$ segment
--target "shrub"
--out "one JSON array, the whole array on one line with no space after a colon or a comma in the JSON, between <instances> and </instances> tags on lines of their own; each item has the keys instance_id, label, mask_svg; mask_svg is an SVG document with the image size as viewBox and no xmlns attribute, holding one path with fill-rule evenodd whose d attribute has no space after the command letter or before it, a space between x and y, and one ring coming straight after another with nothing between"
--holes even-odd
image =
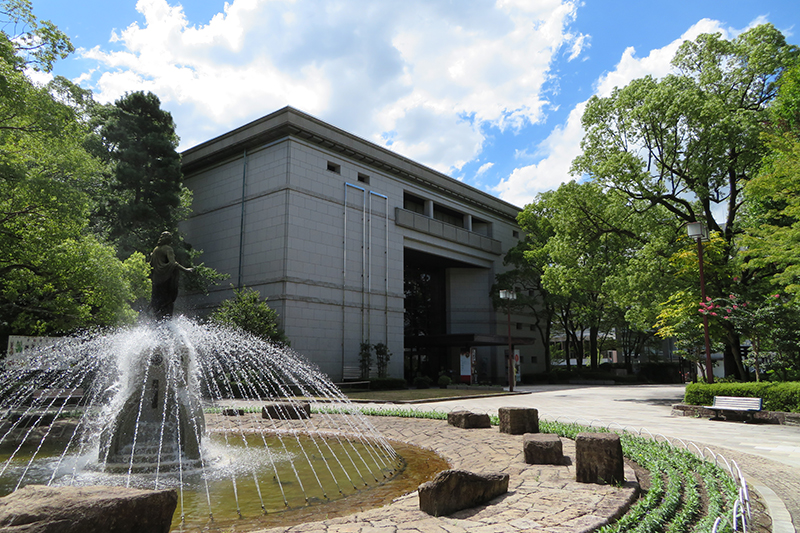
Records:
<instances>
[{"instance_id":1,"label":"shrub","mask_svg":"<svg viewBox=\"0 0 800 533\"><path fill-rule=\"evenodd\" d=\"M430 377L426 376L417 376L413 382L414 387L418 389L425 389L430 388L433 381Z\"/></svg>"},{"instance_id":2,"label":"shrub","mask_svg":"<svg viewBox=\"0 0 800 533\"><path fill-rule=\"evenodd\" d=\"M239 289L233 289L233 298L224 300L214 312L210 315L209 320L214 323L225 326L237 328L255 336L269 341L289 345L288 340L284 333L279 327L279 318L277 312L270 308L265 300L261 301L259 291L245 287Z\"/></svg>"},{"instance_id":3,"label":"shrub","mask_svg":"<svg viewBox=\"0 0 800 533\"><path fill-rule=\"evenodd\" d=\"M401 378L374 378L370 380L370 390L398 390L407 389L408 386L406 381Z\"/></svg>"},{"instance_id":4,"label":"shrub","mask_svg":"<svg viewBox=\"0 0 800 533\"><path fill-rule=\"evenodd\" d=\"M373 346L376 357L376 364L378 376L380 378L387 378L388 363L392 355L392 354L389 350L387 345L383 343L378 343Z\"/></svg>"},{"instance_id":5,"label":"shrub","mask_svg":"<svg viewBox=\"0 0 800 533\"><path fill-rule=\"evenodd\" d=\"M444 375L443 375L438 378L438 382L437 383L440 388L446 388L450 385L452 381L451 380L448 376Z\"/></svg>"},{"instance_id":6,"label":"shrub","mask_svg":"<svg viewBox=\"0 0 800 533\"><path fill-rule=\"evenodd\" d=\"M361 379L369 379L370 370L372 359L371 350L372 352L372 345L368 342L360 342L359 361L359 366Z\"/></svg>"}]
</instances>

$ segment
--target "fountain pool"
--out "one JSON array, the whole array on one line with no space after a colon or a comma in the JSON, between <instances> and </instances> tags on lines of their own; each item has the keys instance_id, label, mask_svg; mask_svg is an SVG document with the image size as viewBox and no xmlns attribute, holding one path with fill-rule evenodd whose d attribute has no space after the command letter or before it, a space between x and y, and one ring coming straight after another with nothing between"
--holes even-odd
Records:
<instances>
[{"instance_id":1,"label":"fountain pool","mask_svg":"<svg viewBox=\"0 0 800 533\"><path fill-rule=\"evenodd\" d=\"M232 520L257 520L286 510L300 517L313 504L324 504L328 516L336 500L359 502L385 498L386 489L413 490L420 481L412 475L414 485L398 489L407 458L425 453L409 450L399 454L322 373L289 349L275 346L247 335L181 318L107 333L75 336L29 355L21 366L7 368L0 386L0 491L3 495L27 484L77 485L119 485L142 488L175 488L179 495L176 528ZM273 405L278 408L252 412L239 406ZM314 406L336 407L337 414L318 413ZM64 400L65 396L81 396L78 406ZM439 470L447 463L432 461ZM417 462L431 463L430 456Z\"/></svg>"}]
</instances>

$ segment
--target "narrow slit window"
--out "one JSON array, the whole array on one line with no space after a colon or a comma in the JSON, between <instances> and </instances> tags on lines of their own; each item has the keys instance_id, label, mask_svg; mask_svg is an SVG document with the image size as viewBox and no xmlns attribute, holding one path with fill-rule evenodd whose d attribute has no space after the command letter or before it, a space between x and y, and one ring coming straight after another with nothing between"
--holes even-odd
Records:
<instances>
[{"instance_id":1,"label":"narrow slit window","mask_svg":"<svg viewBox=\"0 0 800 533\"><path fill-rule=\"evenodd\" d=\"M359 182L363 183L368 185L370 182L370 176L362 173L358 173L358 177L357 178Z\"/></svg>"},{"instance_id":2,"label":"narrow slit window","mask_svg":"<svg viewBox=\"0 0 800 533\"><path fill-rule=\"evenodd\" d=\"M331 172L333 172L337 174L341 174L341 165L332 162L328 162L327 165L327 170Z\"/></svg>"}]
</instances>

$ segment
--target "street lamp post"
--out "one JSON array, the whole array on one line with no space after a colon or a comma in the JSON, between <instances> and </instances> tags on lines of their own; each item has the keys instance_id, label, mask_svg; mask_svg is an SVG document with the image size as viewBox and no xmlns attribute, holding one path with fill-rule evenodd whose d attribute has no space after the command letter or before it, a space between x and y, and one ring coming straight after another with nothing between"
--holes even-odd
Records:
<instances>
[{"instance_id":1,"label":"street lamp post","mask_svg":"<svg viewBox=\"0 0 800 533\"><path fill-rule=\"evenodd\" d=\"M697 241L697 250L699 265L699 270L701 294L701 301L705 304L706 298L704 272L703 249L702 242L708 239L708 234L704 225L698 221L687 225L688 236ZM706 357L706 376L709 384L714 382L710 343L709 326L707 313L703 313L703 318L705 349Z\"/></svg>"},{"instance_id":2,"label":"street lamp post","mask_svg":"<svg viewBox=\"0 0 800 533\"><path fill-rule=\"evenodd\" d=\"M506 301L508 325L508 369L509 391L513 393L514 387L515 376L514 367L514 357L512 348L511 333L510 308L510 302L516 299L516 293L512 290L500 290L500 299L501 299Z\"/></svg>"}]
</instances>

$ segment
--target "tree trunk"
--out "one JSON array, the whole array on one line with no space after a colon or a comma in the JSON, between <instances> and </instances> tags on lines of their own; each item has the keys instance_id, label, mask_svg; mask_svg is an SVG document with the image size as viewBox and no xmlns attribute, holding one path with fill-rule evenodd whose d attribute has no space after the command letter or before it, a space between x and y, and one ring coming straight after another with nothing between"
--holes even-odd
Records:
<instances>
[{"instance_id":1,"label":"tree trunk","mask_svg":"<svg viewBox=\"0 0 800 533\"><path fill-rule=\"evenodd\" d=\"M749 371L744 367L740 347L740 337L730 326L726 326L726 352L729 352L734 360L737 372L737 379L744 381L749 380Z\"/></svg>"},{"instance_id":2,"label":"tree trunk","mask_svg":"<svg viewBox=\"0 0 800 533\"><path fill-rule=\"evenodd\" d=\"M590 368L594 371L598 370L599 363L598 344L598 338L599 328L596 326L591 326L589 331L590 335Z\"/></svg>"},{"instance_id":3,"label":"tree trunk","mask_svg":"<svg viewBox=\"0 0 800 533\"><path fill-rule=\"evenodd\" d=\"M545 334L542 338L544 345L545 372L549 373L552 370L551 353L550 339L552 327L552 323L549 319L547 325L545 329Z\"/></svg>"}]
</instances>

